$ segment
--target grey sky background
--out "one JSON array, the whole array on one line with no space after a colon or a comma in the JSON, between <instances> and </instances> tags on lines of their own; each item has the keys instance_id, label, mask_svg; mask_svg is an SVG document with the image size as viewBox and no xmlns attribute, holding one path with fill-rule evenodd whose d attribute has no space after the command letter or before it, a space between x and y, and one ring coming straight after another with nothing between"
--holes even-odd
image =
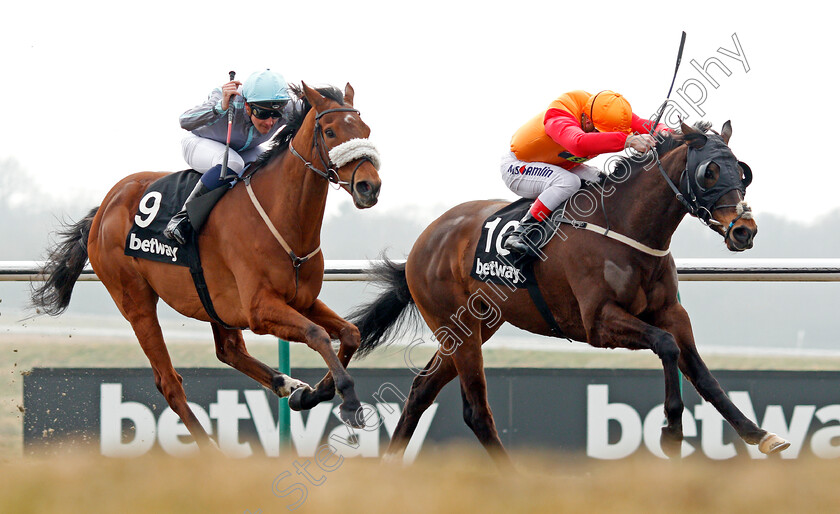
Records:
<instances>
[{"instance_id":1,"label":"grey sky background","mask_svg":"<svg viewBox=\"0 0 840 514\"><path fill-rule=\"evenodd\" d=\"M613 89L625 95L639 115L649 116L664 99L673 72L681 30L689 34L672 98L688 115L688 121L709 120L718 130L726 119L733 122L732 148L756 173L747 198L757 213L771 212L795 221L812 222L839 206L834 193L840 182L830 134L840 112L834 89L837 72L830 59L838 47L837 8L831 3L631 2L570 3L549 1L485 2L378 2L374 1L262 2L163 2L154 0L140 3L80 2L17 2L4 8L5 27L0 33L3 61L0 76L5 103L0 131L0 160L17 165L30 185L13 200L21 205L55 203L74 197L96 205L115 182L134 171L184 169L177 115L200 102L235 69L241 78L265 66L283 73L289 82L355 86L357 104L383 156L381 211L412 212L426 223L452 205L479 198L514 198L499 179L498 162L514 131L564 91ZM327 213L335 215L350 196L331 194ZM678 93L697 99L705 94L701 117ZM692 59L719 84L715 89L691 63Z\"/></svg>"}]
</instances>

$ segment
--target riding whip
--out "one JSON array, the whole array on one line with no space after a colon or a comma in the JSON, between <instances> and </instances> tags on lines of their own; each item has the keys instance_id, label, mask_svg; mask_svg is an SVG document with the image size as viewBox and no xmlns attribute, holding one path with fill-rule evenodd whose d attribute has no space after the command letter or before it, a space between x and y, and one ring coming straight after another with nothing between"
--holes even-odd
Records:
<instances>
[{"instance_id":1,"label":"riding whip","mask_svg":"<svg viewBox=\"0 0 840 514\"><path fill-rule=\"evenodd\" d=\"M656 119L650 129L650 135L653 135L656 127L659 123L671 94L680 64L686 38L686 32L683 30L677 58L675 70L669 90L665 100L658 110L659 112Z\"/></svg>"},{"instance_id":2,"label":"riding whip","mask_svg":"<svg viewBox=\"0 0 840 514\"><path fill-rule=\"evenodd\" d=\"M222 166L220 173L219 180L221 182L225 181L227 175L228 159L228 155L230 144L233 119L234 113L234 109L231 96L229 99L228 113L227 117L228 121L226 143ZM234 79L235 75L235 71L229 71L229 76L231 83Z\"/></svg>"}]
</instances>

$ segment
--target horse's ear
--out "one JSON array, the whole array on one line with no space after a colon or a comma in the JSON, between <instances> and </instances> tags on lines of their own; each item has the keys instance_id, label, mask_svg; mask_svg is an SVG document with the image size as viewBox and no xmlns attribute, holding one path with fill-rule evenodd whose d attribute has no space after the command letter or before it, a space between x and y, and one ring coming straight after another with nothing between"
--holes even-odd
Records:
<instances>
[{"instance_id":1,"label":"horse's ear","mask_svg":"<svg viewBox=\"0 0 840 514\"><path fill-rule=\"evenodd\" d=\"M728 145L728 143L732 134L732 128L731 123L728 119L724 124L722 128L721 134L720 134L724 142Z\"/></svg>"},{"instance_id":2,"label":"horse's ear","mask_svg":"<svg viewBox=\"0 0 840 514\"><path fill-rule=\"evenodd\" d=\"M684 135L684 140L689 148L700 149L704 147L708 139L706 135L698 131L694 131Z\"/></svg>"},{"instance_id":3,"label":"horse's ear","mask_svg":"<svg viewBox=\"0 0 840 514\"><path fill-rule=\"evenodd\" d=\"M683 139L688 147L696 149L702 148L706 143L708 139L706 135L701 131L690 126L681 121L681 131L683 135Z\"/></svg>"},{"instance_id":4,"label":"horse's ear","mask_svg":"<svg viewBox=\"0 0 840 514\"><path fill-rule=\"evenodd\" d=\"M353 106L354 93L354 89L352 87L349 82L348 82L345 87L344 94L344 99L345 103L351 106Z\"/></svg>"},{"instance_id":5,"label":"horse's ear","mask_svg":"<svg viewBox=\"0 0 840 514\"><path fill-rule=\"evenodd\" d=\"M305 82L301 81L302 88L305 96L311 105L318 111L324 110L324 105L327 99L316 90L308 86Z\"/></svg>"},{"instance_id":6,"label":"horse's ear","mask_svg":"<svg viewBox=\"0 0 840 514\"><path fill-rule=\"evenodd\" d=\"M687 135L693 133L700 132L698 131L692 127L686 124L680 119L681 130L682 134Z\"/></svg>"}]
</instances>

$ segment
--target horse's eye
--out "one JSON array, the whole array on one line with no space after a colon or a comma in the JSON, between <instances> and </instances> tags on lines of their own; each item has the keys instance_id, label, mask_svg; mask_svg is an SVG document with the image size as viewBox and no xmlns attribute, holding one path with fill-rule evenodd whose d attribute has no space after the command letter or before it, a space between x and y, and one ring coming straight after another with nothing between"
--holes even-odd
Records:
<instances>
[{"instance_id":1,"label":"horse's eye","mask_svg":"<svg viewBox=\"0 0 840 514\"><path fill-rule=\"evenodd\" d=\"M325 134L327 137L334 138L335 136L335 134L333 130L331 129L327 129L325 130Z\"/></svg>"}]
</instances>

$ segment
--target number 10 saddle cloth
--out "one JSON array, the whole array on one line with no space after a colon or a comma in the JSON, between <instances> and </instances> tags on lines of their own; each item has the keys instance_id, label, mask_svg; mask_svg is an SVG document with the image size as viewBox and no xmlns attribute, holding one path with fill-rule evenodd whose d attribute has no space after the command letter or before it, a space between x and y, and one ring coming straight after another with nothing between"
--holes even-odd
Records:
<instances>
[{"instance_id":1,"label":"number 10 saddle cloth","mask_svg":"<svg viewBox=\"0 0 840 514\"><path fill-rule=\"evenodd\" d=\"M525 216L533 200L522 198L502 208L490 216L482 226L482 230L474 256L471 276L479 281L507 285L511 287L522 288L528 287L532 276L528 265L534 259L534 255L519 255L510 252L502 247L505 238L519 225L519 221ZM548 240L539 242L538 248L546 244Z\"/></svg>"}]
</instances>

